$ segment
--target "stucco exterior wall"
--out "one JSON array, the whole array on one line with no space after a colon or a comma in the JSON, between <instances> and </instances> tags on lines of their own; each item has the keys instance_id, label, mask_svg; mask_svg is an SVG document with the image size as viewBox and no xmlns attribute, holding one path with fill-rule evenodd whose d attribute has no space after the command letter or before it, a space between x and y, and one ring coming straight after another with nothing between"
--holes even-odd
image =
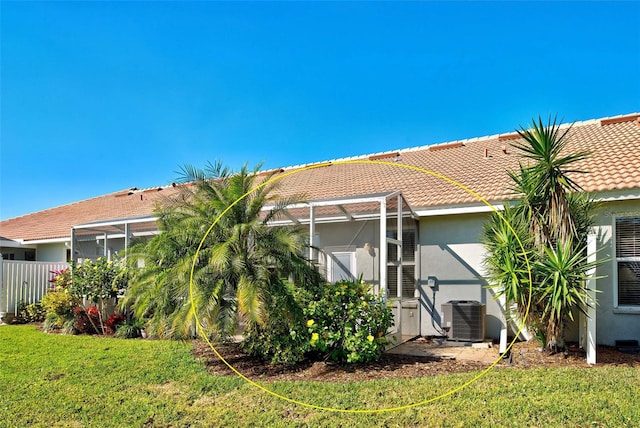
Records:
<instances>
[{"instance_id":1,"label":"stucco exterior wall","mask_svg":"<svg viewBox=\"0 0 640 428\"><path fill-rule=\"evenodd\" d=\"M474 300L486 305L485 334L486 338L499 339L502 323L503 312L490 289L485 288L487 284L484 279L483 257L484 251L480 241L483 225L489 217L488 213L424 217L420 220L420 278L419 283L421 320L420 335L440 335L443 314L441 305L451 300ZM428 286L428 277L434 277L437 285L434 290Z\"/></svg>"},{"instance_id":2,"label":"stucco exterior wall","mask_svg":"<svg viewBox=\"0 0 640 428\"><path fill-rule=\"evenodd\" d=\"M67 248L63 242L59 243L39 244L36 251L36 261L59 262L67 262Z\"/></svg>"},{"instance_id":3,"label":"stucco exterior wall","mask_svg":"<svg viewBox=\"0 0 640 428\"><path fill-rule=\"evenodd\" d=\"M608 260L597 267L597 276L601 278L596 281L598 291L597 296L596 339L597 343L607 345L614 345L616 340L640 340L640 306L633 308L617 308L614 292L616 286L614 271L616 267L615 256L614 221L616 215L625 215L632 214L640 216L640 201L622 201L616 202L603 203L595 220L598 237L598 258Z\"/></svg>"},{"instance_id":4,"label":"stucco exterior wall","mask_svg":"<svg viewBox=\"0 0 640 428\"><path fill-rule=\"evenodd\" d=\"M379 278L379 221L368 220L370 221L356 221L352 222L320 224L316 225L316 240L315 244L321 248L325 252L355 252L355 277L362 275L363 280L371 283L377 285ZM326 270L326 258L324 254L320 254L320 262ZM364 249L366 243L370 244L372 248L370 252Z\"/></svg>"}]
</instances>

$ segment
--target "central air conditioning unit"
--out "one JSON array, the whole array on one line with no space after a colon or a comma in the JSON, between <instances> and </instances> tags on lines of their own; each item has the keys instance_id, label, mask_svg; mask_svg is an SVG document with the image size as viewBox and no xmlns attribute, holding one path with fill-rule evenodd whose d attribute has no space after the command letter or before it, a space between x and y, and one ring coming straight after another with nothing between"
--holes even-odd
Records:
<instances>
[{"instance_id":1,"label":"central air conditioning unit","mask_svg":"<svg viewBox=\"0 0 640 428\"><path fill-rule=\"evenodd\" d=\"M448 333L448 340L479 342L483 341L485 337L485 305L477 301L455 300L442 304L443 318L443 327Z\"/></svg>"}]
</instances>

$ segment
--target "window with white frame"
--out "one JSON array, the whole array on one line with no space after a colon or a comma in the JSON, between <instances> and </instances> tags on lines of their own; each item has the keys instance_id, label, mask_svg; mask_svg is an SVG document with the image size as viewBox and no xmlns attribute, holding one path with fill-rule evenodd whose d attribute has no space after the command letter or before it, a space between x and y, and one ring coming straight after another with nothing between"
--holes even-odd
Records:
<instances>
[{"instance_id":1,"label":"window with white frame","mask_svg":"<svg viewBox=\"0 0 640 428\"><path fill-rule=\"evenodd\" d=\"M341 251L327 252L328 260L327 268L328 268L327 276L330 282L333 283L343 280L355 280L355 262L356 264L355 252Z\"/></svg>"},{"instance_id":2,"label":"window with white frame","mask_svg":"<svg viewBox=\"0 0 640 428\"><path fill-rule=\"evenodd\" d=\"M615 220L616 266L617 280L617 306L640 306L640 215L632 216L617 217Z\"/></svg>"}]
</instances>

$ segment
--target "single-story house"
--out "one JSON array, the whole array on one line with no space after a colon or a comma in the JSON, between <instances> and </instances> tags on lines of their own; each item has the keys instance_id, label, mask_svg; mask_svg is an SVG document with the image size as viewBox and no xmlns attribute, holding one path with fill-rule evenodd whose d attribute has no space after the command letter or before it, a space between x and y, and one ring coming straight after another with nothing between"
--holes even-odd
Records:
<instances>
[{"instance_id":1,"label":"single-story house","mask_svg":"<svg viewBox=\"0 0 640 428\"><path fill-rule=\"evenodd\" d=\"M275 172L282 196L304 193L307 202L290 207L288 215L274 222L308 224L312 241L320 251L310 251L332 281L347 276L363 278L394 302L398 330L404 336L441 334L443 330L461 329L451 311L451 305L468 306L471 331L459 333L498 339L505 332L504 309L484 280L483 249L480 240L482 228L492 209L484 200L498 208L514 197L507 171L517 169L519 162L525 161L511 145L520 138L516 132L284 168ZM586 331L597 344L614 345L616 340L640 340L640 113L574 123L570 131L567 152L589 150L592 155L577 166L588 174L575 175L576 181L601 202L596 219L594 247L598 258L607 260L597 267L597 306L586 326L575 325L568 339L579 340ZM180 189L177 184L149 189L133 188L6 220L0 222L0 251L5 259L61 261L110 255L125 248L131 238L156 234L154 206Z\"/></svg>"}]
</instances>

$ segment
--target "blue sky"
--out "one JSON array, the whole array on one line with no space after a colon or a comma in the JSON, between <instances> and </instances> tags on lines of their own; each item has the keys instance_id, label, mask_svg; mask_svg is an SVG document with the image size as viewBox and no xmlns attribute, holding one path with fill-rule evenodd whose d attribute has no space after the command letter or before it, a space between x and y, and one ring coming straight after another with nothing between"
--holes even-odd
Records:
<instances>
[{"instance_id":1,"label":"blue sky","mask_svg":"<svg viewBox=\"0 0 640 428\"><path fill-rule=\"evenodd\" d=\"M568 122L640 111L640 2L1 2L0 218L4 219L135 186L141 188L167 184L175 180L181 164L201 165L219 159L235 169L245 163L272 168L508 132L538 115L557 114Z\"/></svg>"}]
</instances>

